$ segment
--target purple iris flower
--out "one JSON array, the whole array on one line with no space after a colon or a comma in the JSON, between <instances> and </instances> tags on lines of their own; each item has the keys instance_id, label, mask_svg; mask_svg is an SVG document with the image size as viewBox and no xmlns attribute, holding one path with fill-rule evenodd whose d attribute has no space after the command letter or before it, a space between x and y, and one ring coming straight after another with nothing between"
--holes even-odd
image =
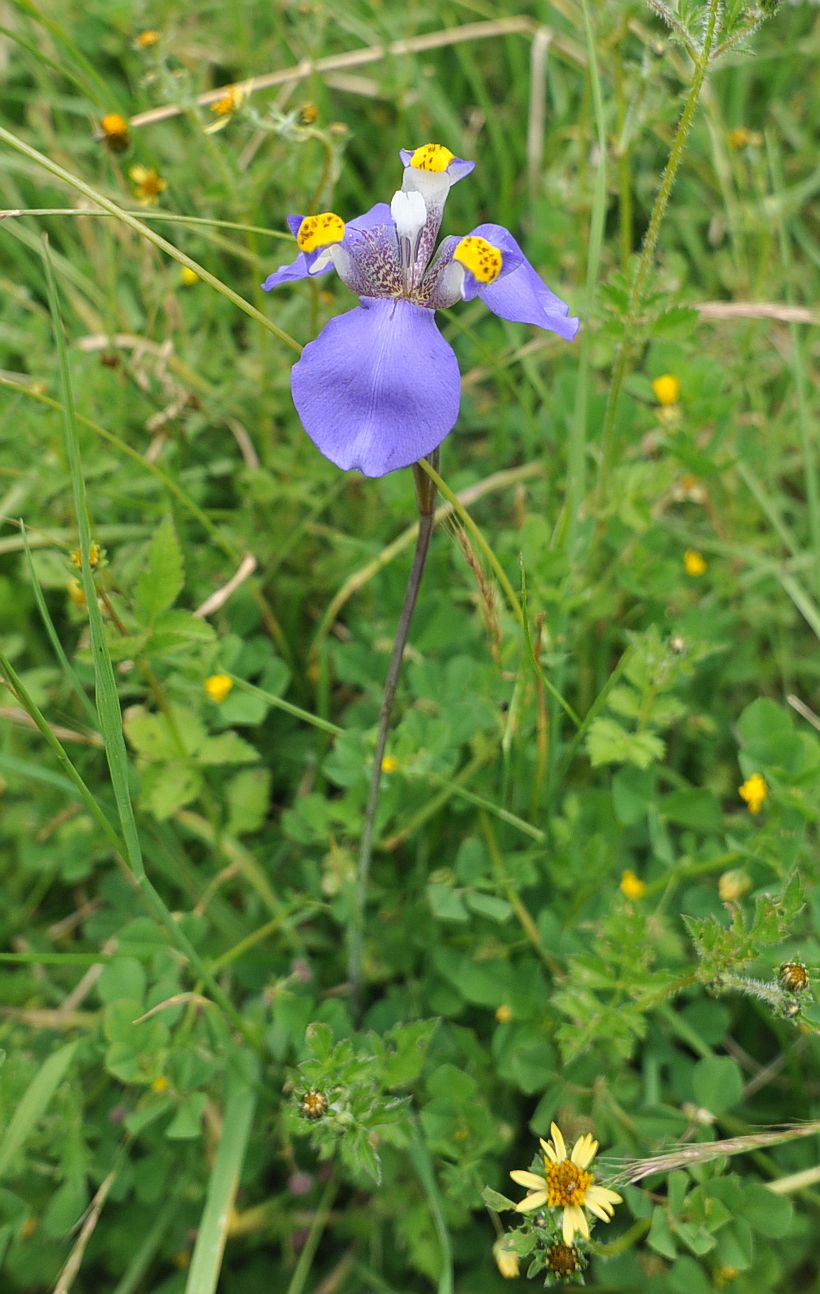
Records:
<instances>
[{"instance_id":1,"label":"purple iris flower","mask_svg":"<svg viewBox=\"0 0 820 1294\"><path fill-rule=\"evenodd\" d=\"M360 306L330 320L303 352L290 377L293 400L305 430L325 457L344 470L356 469L373 478L413 464L437 448L457 421L460 398L460 375L455 354L438 330L434 311L480 296L492 312L508 320L533 324L571 341L580 323L569 315L569 307L544 284L510 232L498 224L480 224L465 237L447 236L433 253L450 186L473 171L474 163L456 157L442 145L428 144L414 151L400 150L405 170L401 189L389 204L379 203L346 225L335 212L287 218L300 250L296 260L272 273L262 285L265 290L335 269L346 286L360 297Z\"/></svg>"}]
</instances>

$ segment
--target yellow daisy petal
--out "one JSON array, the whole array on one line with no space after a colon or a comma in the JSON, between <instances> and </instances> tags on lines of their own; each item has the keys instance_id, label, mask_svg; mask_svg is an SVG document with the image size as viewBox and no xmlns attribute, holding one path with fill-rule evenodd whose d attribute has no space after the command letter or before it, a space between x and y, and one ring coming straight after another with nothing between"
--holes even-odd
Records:
<instances>
[{"instance_id":1,"label":"yellow daisy petal","mask_svg":"<svg viewBox=\"0 0 820 1294\"><path fill-rule=\"evenodd\" d=\"M609 1222L613 1215L613 1207L610 1205L604 1205L591 1198L588 1191L585 1201L585 1207L589 1209L596 1217L605 1222Z\"/></svg>"},{"instance_id":2,"label":"yellow daisy petal","mask_svg":"<svg viewBox=\"0 0 820 1294\"><path fill-rule=\"evenodd\" d=\"M564 1209L562 1224L562 1232L564 1243L571 1246L575 1232L580 1232L585 1238L589 1238L589 1227L583 1210L577 1206L569 1206Z\"/></svg>"},{"instance_id":3,"label":"yellow daisy petal","mask_svg":"<svg viewBox=\"0 0 820 1294\"><path fill-rule=\"evenodd\" d=\"M547 1200L547 1193L545 1189L534 1193L528 1196L516 1205L516 1211L521 1212L527 1212L536 1210L544 1206Z\"/></svg>"},{"instance_id":4,"label":"yellow daisy petal","mask_svg":"<svg viewBox=\"0 0 820 1294\"><path fill-rule=\"evenodd\" d=\"M544 1178L528 1171L522 1170L512 1170L510 1174L511 1179L518 1184L528 1188L540 1191L545 1189L546 1185Z\"/></svg>"},{"instance_id":5,"label":"yellow daisy petal","mask_svg":"<svg viewBox=\"0 0 820 1294\"><path fill-rule=\"evenodd\" d=\"M597 1152L599 1143L594 1139L590 1133L585 1134L576 1142L571 1155L571 1161L577 1166L585 1170L595 1156Z\"/></svg>"},{"instance_id":6,"label":"yellow daisy petal","mask_svg":"<svg viewBox=\"0 0 820 1294\"><path fill-rule=\"evenodd\" d=\"M587 1199L592 1198L596 1198L598 1202L608 1205L606 1206L622 1203L624 1199L616 1192L603 1186L595 1185L589 1188L587 1192Z\"/></svg>"},{"instance_id":7,"label":"yellow daisy petal","mask_svg":"<svg viewBox=\"0 0 820 1294\"><path fill-rule=\"evenodd\" d=\"M566 1148L563 1136L557 1125L553 1121L550 1128L552 1139L556 1154L556 1162L563 1162L567 1157Z\"/></svg>"}]
</instances>

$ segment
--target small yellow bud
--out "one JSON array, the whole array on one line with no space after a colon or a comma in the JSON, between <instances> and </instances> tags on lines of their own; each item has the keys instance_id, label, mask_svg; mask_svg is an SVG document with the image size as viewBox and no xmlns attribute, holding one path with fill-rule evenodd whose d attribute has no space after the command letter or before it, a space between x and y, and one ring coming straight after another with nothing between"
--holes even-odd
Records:
<instances>
[{"instance_id":1,"label":"small yellow bud","mask_svg":"<svg viewBox=\"0 0 820 1294\"><path fill-rule=\"evenodd\" d=\"M769 794L767 785L761 774L754 772L738 789L739 795L746 803L751 813L755 814L759 813Z\"/></svg>"},{"instance_id":2,"label":"small yellow bud","mask_svg":"<svg viewBox=\"0 0 820 1294\"><path fill-rule=\"evenodd\" d=\"M193 270L187 266L183 266L180 272L180 281L182 285L186 287L194 285L200 281L198 274Z\"/></svg>"},{"instance_id":3,"label":"small yellow bud","mask_svg":"<svg viewBox=\"0 0 820 1294\"><path fill-rule=\"evenodd\" d=\"M503 1024L509 1022L512 1017L512 1008L507 1004L505 1003L498 1006L495 1012L495 1017L498 1023Z\"/></svg>"},{"instance_id":4,"label":"small yellow bud","mask_svg":"<svg viewBox=\"0 0 820 1294\"><path fill-rule=\"evenodd\" d=\"M160 1075L152 1081L151 1086L152 1091L157 1094L161 1094L167 1091L170 1085L169 1080L164 1075Z\"/></svg>"},{"instance_id":5,"label":"small yellow bud","mask_svg":"<svg viewBox=\"0 0 820 1294\"><path fill-rule=\"evenodd\" d=\"M513 1279L519 1277L519 1259L515 1251L507 1247L508 1242L506 1237L502 1237L493 1245L493 1254L500 1274L506 1279Z\"/></svg>"},{"instance_id":6,"label":"small yellow bud","mask_svg":"<svg viewBox=\"0 0 820 1294\"><path fill-rule=\"evenodd\" d=\"M160 35L159 31L152 29L141 31L137 36L135 42L136 46L141 49L149 49L156 45L160 40Z\"/></svg>"},{"instance_id":7,"label":"small yellow bud","mask_svg":"<svg viewBox=\"0 0 820 1294\"><path fill-rule=\"evenodd\" d=\"M89 548L89 565L93 571L98 566L102 555L99 543L92 543ZM79 548L72 551L71 556L71 561L75 568L80 569L82 564L81 552Z\"/></svg>"},{"instance_id":8,"label":"small yellow bud","mask_svg":"<svg viewBox=\"0 0 820 1294\"><path fill-rule=\"evenodd\" d=\"M396 772L399 766L398 761L394 756L387 755L383 757L381 764L382 773L389 774Z\"/></svg>"},{"instance_id":9,"label":"small yellow bud","mask_svg":"<svg viewBox=\"0 0 820 1294\"><path fill-rule=\"evenodd\" d=\"M686 549L683 555L683 562L685 571L688 576L695 578L702 576L708 568L705 560L699 551L692 549Z\"/></svg>"},{"instance_id":10,"label":"small yellow bud","mask_svg":"<svg viewBox=\"0 0 820 1294\"><path fill-rule=\"evenodd\" d=\"M635 874L630 868L623 872L620 883L620 889L626 898L634 901L643 898L647 889L646 883Z\"/></svg>"},{"instance_id":11,"label":"small yellow bud","mask_svg":"<svg viewBox=\"0 0 820 1294\"><path fill-rule=\"evenodd\" d=\"M301 125L308 126L315 124L319 116L319 111L315 104L311 102L305 102L299 110L299 120Z\"/></svg>"},{"instance_id":12,"label":"small yellow bud","mask_svg":"<svg viewBox=\"0 0 820 1294\"><path fill-rule=\"evenodd\" d=\"M748 146L750 139L750 133L747 127L740 126L729 131L727 135L727 140L731 148L736 150L740 150Z\"/></svg>"},{"instance_id":13,"label":"small yellow bud","mask_svg":"<svg viewBox=\"0 0 820 1294\"><path fill-rule=\"evenodd\" d=\"M118 113L107 113L99 121L100 130L96 137L101 142L113 153L124 153L130 145L130 137L127 120Z\"/></svg>"},{"instance_id":14,"label":"small yellow bud","mask_svg":"<svg viewBox=\"0 0 820 1294\"><path fill-rule=\"evenodd\" d=\"M652 390L658 403L664 406L673 405L679 401L681 386L679 379L675 376L670 374L664 374L653 380L652 384Z\"/></svg>"},{"instance_id":15,"label":"small yellow bud","mask_svg":"<svg viewBox=\"0 0 820 1294\"><path fill-rule=\"evenodd\" d=\"M752 884L750 877L741 869L733 869L722 873L718 880L718 891L720 899L724 902L738 901L750 891Z\"/></svg>"},{"instance_id":16,"label":"small yellow bud","mask_svg":"<svg viewBox=\"0 0 820 1294\"><path fill-rule=\"evenodd\" d=\"M234 686L233 681L227 674L217 674L208 677L205 681L204 688L209 698L217 704L223 702Z\"/></svg>"}]
</instances>

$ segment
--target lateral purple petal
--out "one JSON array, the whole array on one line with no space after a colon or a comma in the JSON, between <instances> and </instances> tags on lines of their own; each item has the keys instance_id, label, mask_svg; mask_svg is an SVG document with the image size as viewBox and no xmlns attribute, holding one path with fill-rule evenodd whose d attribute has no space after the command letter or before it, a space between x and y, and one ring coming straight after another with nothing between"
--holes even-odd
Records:
<instances>
[{"instance_id":1,"label":"lateral purple petal","mask_svg":"<svg viewBox=\"0 0 820 1294\"><path fill-rule=\"evenodd\" d=\"M569 306L548 288L526 257L512 234L502 226L487 222L473 229L470 234L483 238L502 252L502 257L515 264L511 272L501 274L496 281L486 286L479 285L478 294L490 310L501 317L516 322L529 323L554 332L566 340L572 340L578 332L580 321L574 317L569 317Z\"/></svg>"},{"instance_id":2,"label":"lateral purple petal","mask_svg":"<svg viewBox=\"0 0 820 1294\"><path fill-rule=\"evenodd\" d=\"M316 340L306 346L291 375L292 396L304 428L322 454L343 470L357 469L367 476L376 477L410 465L429 454L442 442L457 420L460 400L460 375L454 352L438 331L433 312L405 300L363 298L361 306L329 320Z\"/></svg>"}]
</instances>

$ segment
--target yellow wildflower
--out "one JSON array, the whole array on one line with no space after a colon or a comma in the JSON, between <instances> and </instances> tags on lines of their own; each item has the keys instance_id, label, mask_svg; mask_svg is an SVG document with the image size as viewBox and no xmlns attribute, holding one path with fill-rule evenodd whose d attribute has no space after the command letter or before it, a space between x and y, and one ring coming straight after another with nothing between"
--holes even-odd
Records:
<instances>
[{"instance_id":1,"label":"yellow wildflower","mask_svg":"<svg viewBox=\"0 0 820 1294\"><path fill-rule=\"evenodd\" d=\"M233 113L239 109L247 96L247 92L239 87L230 85L221 96L209 105L210 111L218 119L205 128L205 132L211 134L225 127Z\"/></svg>"},{"instance_id":2,"label":"yellow wildflower","mask_svg":"<svg viewBox=\"0 0 820 1294\"><path fill-rule=\"evenodd\" d=\"M738 789L739 795L746 803L751 813L755 814L759 813L769 794L767 785L761 774L754 772Z\"/></svg>"},{"instance_id":3,"label":"yellow wildflower","mask_svg":"<svg viewBox=\"0 0 820 1294\"><path fill-rule=\"evenodd\" d=\"M571 1247L576 1232L588 1239L591 1233L584 1208L606 1223L613 1217L614 1205L622 1202L622 1197L608 1188L594 1184L594 1175L587 1171L598 1150L598 1142L588 1133L578 1138L569 1156L560 1128L553 1122L550 1127L552 1141L539 1140L543 1152L544 1176L529 1171L515 1170L509 1175L516 1183L527 1188L530 1193L516 1206L517 1212L530 1212L547 1207L563 1209L562 1232L564 1244Z\"/></svg>"},{"instance_id":4,"label":"yellow wildflower","mask_svg":"<svg viewBox=\"0 0 820 1294\"><path fill-rule=\"evenodd\" d=\"M99 544L95 542L89 546L89 564L92 570L98 566L101 558L102 552ZM71 562L78 570L82 564L80 548L71 551Z\"/></svg>"},{"instance_id":5,"label":"yellow wildflower","mask_svg":"<svg viewBox=\"0 0 820 1294\"><path fill-rule=\"evenodd\" d=\"M191 286L200 281L198 274L187 266L183 266L180 272L180 281L183 286Z\"/></svg>"},{"instance_id":6,"label":"yellow wildflower","mask_svg":"<svg viewBox=\"0 0 820 1294\"><path fill-rule=\"evenodd\" d=\"M129 147L130 139L127 119L116 113L107 113L99 120L100 132L97 138L103 142L107 148L116 153L123 152Z\"/></svg>"},{"instance_id":7,"label":"yellow wildflower","mask_svg":"<svg viewBox=\"0 0 820 1294\"><path fill-rule=\"evenodd\" d=\"M752 131L745 127L741 126L730 130L727 134L727 141L732 149L737 150L741 150L752 145L760 145L762 142L762 136L760 132Z\"/></svg>"},{"instance_id":8,"label":"yellow wildflower","mask_svg":"<svg viewBox=\"0 0 820 1294\"><path fill-rule=\"evenodd\" d=\"M169 1080L164 1075L160 1075L152 1081L151 1086L152 1091L157 1094L161 1094L167 1091L170 1085Z\"/></svg>"},{"instance_id":9,"label":"yellow wildflower","mask_svg":"<svg viewBox=\"0 0 820 1294\"><path fill-rule=\"evenodd\" d=\"M149 206L157 205L160 196L167 187L167 181L160 177L155 168L136 164L129 169L129 176L132 181L134 196L140 205Z\"/></svg>"},{"instance_id":10,"label":"yellow wildflower","mask_svg":"<svg viewBox=\"0 0 820 1294\"><path fill-rule=\"evenodd\" d=\"M398 761L394 756L389 755L385 755L382 760L381 765L381 769L383 773L390 774L396 772L399 766Z\"/></svg>"},{"instance_id":11,"label":"yellow wildflower","mask_svg":"<svg viewBox=\"0 0 820 1294\"><path fill-rule=\"evenodd\" d=\"M86 606L86 596L80 581L74 577L68 581L66 588L69 597L71 601L75 606L82 607Z\"/></svg>"},{"instance_id":12,"label":"yellow wildflower","mask_svg":"<svg viewBox=\"0 0 820 1294\"><path fill-rule=\"evenodd\" d=\"M315 104L311 102L305 102L299 110L299 120L301 125L308 126L315 124L319 116L319 111Z\"/></svg>"},{"instance_id":13,"label":"yellow wildflower","mask_svg":"<svg viewBox=\"0 0 820 1294\"><path fill-rule=\"evenodd\" d=\"M679 380L676 376L669 374L663 374L652 381L652 390L658 403L664 406L675 405L679 401L681 385Z\"/></svg>"},{"instance_id":14,"label":"yellow wildflower","mask_svg":"<svg viewBox=\"0 0 820 1294\"><path fill-rule=\"evenodd\" d=\"M234 686L233 681L227 674L217 674L208 677L205 681L204 688L209 698L216 703L221 703L228 695Z\"/></svg>"},{"instance_id":15,"label":"yellow wildflower","mask_svg":"<svg viewBox=\"0 0 820 1294\"><path fill-rule=\"evenodd\" d=\"M683 555L683 562L686 574L692 578L696 578L702 576L708 568L705 560L700 552L694 549L686 549Z\"/></svg>"},{"instance_id":16,"label":"yellow wildflower","mask_svg":"<svg viewBox=\"0 0 820 1294\"><path fill-rule=\"evenodd\" d=\"M153 29L148 29L139 33L136 38L135 43L138 48L145 50L154 47L160 40L160 32Z\"/></svg>"},{"instance_id":17,"label":"yellow wildflower","mask_svg":"<svg viewBox=\"0 0 820 1294\"><path fill-rule=\"evenodd\" d=\"M512 1008L507 1004L505 1003L498 1006L495 1012L495 1017L499 1024L506 1024L512 1017Z\"/></svg>"},{"instance_id":18,"label":"yellow wildflower","mask_svg":"<svg viewBox=\"0 0 820 1294\"><path fill-rule=\"evenodd\" d=\"M646 883L642 880L630 869L626 869L622 875L620 883L620 889L626 898L632 900L639 900L645 895L647 888Z\"/></svg>"},{"instance_id":19,"label":"yellow wildflower","mask_svg":"<svg viewBox=\"0 0 820 1294\"><path fill-rule=\"evenodd\" d=\"M506 1237L501 1237L493 1246L493 1254L500 1274L506 1279L512 1279L519 1276L519 1263L518 1256L515 1251L508 1247L508 1241Z\"/></svg>"}]
</instances>

